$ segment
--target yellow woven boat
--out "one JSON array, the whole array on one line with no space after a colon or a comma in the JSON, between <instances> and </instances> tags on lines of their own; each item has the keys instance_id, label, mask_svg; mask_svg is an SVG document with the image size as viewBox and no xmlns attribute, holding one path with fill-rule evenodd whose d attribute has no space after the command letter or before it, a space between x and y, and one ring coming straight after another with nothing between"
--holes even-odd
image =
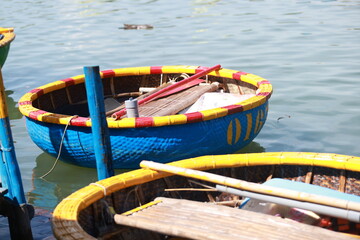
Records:
<instances>
[{"instance_id":1,"label":"yellow woven boat","mask_svg":"<svg viewBox=\"0 0 360 240\"><path fill-rule=\"evenodd\" d=\"M15 29L11 28L4 28L0 27L0 68L3 66L6 60L10 48L10 44L15 38L15 34L13 30Z\"/></svg>"},{"instance_id":2,"label":"yellow woven boat","mask_svg":"<svg viewBox=\"0 0 360 240\"><path fill-rule=\"evenodd\" d=\"M306 216L321 216L321 221L311 225L266 214L234 208L240 202L244 203L243 199L231 194L220 192L212 187L216 183L263 195L291 199L291 201L305 202L327 208L334 208L358 216L360 207L360 157L320 153L298 153L261 153L206 156L188 159L167 164L144 162L141 165L144 169L135 170L93 183L75 192L61 201L54 211L52 222L54 234L59 239L168 239L174 237L189 239L323 239L348 239L359 234L359 223L346 220L321 213L313 213ZM312 186L345 195L344 199L327 196L301 192L283 188L276 192L276 187L259 184L278 178L307 183L306 186Z\"/></svg>"}]
</instances>

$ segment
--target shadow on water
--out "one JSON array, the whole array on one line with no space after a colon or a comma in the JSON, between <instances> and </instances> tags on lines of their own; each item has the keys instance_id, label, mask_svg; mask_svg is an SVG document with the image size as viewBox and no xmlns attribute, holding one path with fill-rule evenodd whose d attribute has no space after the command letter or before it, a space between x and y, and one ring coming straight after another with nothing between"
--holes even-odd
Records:
<instances>
[{"instance_id":1,"label":"shadow on water","mask_svg":"<svg viewBox=\"0 0 360 240\"><path fill-rule=\"evenodd\" d=\"M240 150L236 152L237 154L246 153L258 153L265 152L265 148L260 145L259 143L252 141L250 144Z\"/></svg>"},{"instance_id":2,"label":"shadow on water","mask_svg":"<svg viewBox=\"0 0 360 240\"><path fill-rule=\"evenodd\" d=\"M65 163L61 161L58 161L53 171L44 178L40 178L51 169L56 159L46 153L41 153L36 159L36 166L33 170L32 181L32 189L27 194L29 204L52 211L57 204L63 199L75 191L93 182L97 182L97 174L96 169L81 167ZM116 175L124 171L122 170L116 170Z\"/></svg>"},{"instance_id":3,"label":"shadow on water","mask_svg":"<svg viewBox=\"0 0 360 240\"><path fill-rule=\"evenodd\" d=\"M17 102L14 101L13 98L9 97L15 92L11 90L5 90L6 100L7 105L8 109L9 118L12 119L21 119L23 115L21 114L19 110L16 106Z\"/></svg>"}]
</instances>

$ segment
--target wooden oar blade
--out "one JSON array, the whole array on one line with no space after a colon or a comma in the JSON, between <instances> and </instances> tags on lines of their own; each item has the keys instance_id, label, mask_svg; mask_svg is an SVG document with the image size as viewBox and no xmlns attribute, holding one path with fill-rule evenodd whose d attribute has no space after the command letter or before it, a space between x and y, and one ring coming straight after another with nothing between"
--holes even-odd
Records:
<instances>
[{"instance_id":1,"label":"wooden oar blade","mask_svg":"<svg viewBox=\"0 0 360 240\"><path fill-rule=\"evenodd\" d=\"M184 90L199 84L200 83L204 82L206 80L200 79L196 79L192 81L177 87L173 89L163 93L152 100L153 100L167 96Z\"/></svg>"}]
</instances>

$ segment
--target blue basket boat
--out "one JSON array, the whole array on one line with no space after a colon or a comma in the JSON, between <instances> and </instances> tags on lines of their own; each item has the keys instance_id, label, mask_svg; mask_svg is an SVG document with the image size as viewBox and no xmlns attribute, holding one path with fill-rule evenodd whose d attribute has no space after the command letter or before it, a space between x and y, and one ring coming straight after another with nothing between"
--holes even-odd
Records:
<instances>
[{"instance_id":1,"label":"blue basket boat","mask_svg":"<svg viewBox=\"0 0 360 240\"><path fill-rule=\"evenodd\" d=\"M234 153L248 144L255 138L265 123L268 110L268 100L272 93L272 86L267 80L255 75L243 72L221 68L208 74L200 79L196 79L195 83L174 89L165 96L158 98L139 106L139 117L114 117L119 111L123 111L123 103L131 97L141 100L154 93L163 87L190 77L210 68L195 66L157 66L155 67L138 67L107 70L99 72L103 82L106 111L110 137L114 168L138 168L140 162L144 159L163 163L201 155ZM24 95L19 101L19 107L22 114L26 116L26 122L29 134L33 141L44 151L56 157L62 144L60 159L71 164L87 167L96 167L91 131L91 120L89 116L84 79L84 74L50 83L32 90ZM206 105L206 99L210 99L213 103Z\"/></svg>"}]
</instances>

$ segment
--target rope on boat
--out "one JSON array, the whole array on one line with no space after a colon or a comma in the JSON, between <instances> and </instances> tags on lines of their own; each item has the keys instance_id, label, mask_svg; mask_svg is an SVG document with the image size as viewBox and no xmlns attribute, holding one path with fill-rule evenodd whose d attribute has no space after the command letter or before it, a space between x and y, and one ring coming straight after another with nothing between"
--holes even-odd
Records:
<instances>
[{"instance_id":1,"label":"rope on boat","mask_svg":"<svg viewBox=\"0 0 360 240\"><path fill-rule=\"evenodd\" d=\"M97 186L103 189L104 195L105 198L107 194L106 187L100 184L95 182L96 183L91 183L88 185L92 185Z\"/></svg>"},{"instance_id":2,"label":"rope on boat","mask_svg":"<svg viewBox=\"0 0 360 240\"><path fill-rule=\"evenodd\" d=\"M63 143L67 129L73 119L78 117L78 115L75 115L71 117L65 127L62 135L62 138L60 143L59 150L57 157L51 169L46 173L39 178L42 178L43 179L53 171L55 167L56 166L61 154Z\"/></svg>"}]
</instances>

